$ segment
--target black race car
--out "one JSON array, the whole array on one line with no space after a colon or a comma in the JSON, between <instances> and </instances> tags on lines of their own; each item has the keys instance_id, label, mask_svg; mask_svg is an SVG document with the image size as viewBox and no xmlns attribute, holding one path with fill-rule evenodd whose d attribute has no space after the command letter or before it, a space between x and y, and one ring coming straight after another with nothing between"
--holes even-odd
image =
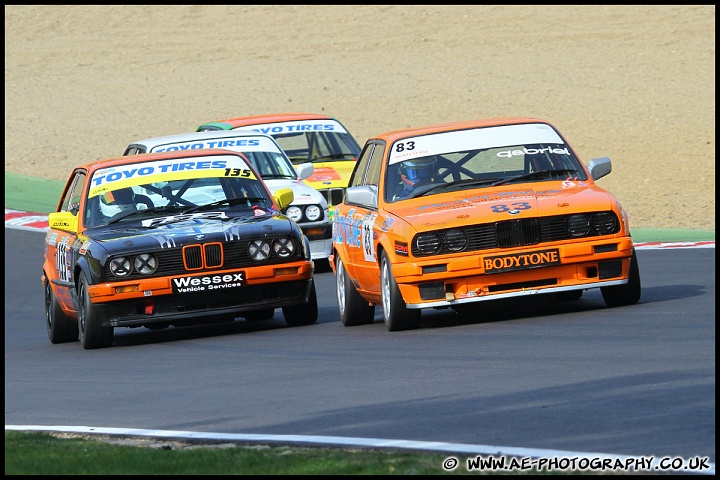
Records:
<instances>
[{"instance_id":1,"label":"black race car","mask_svg":"<svg viewBox=\"0 0 720 480\"><path fill-rule=\"evenodd\" d=\"M295 222L280 213L293 200L293 191L285 188L272 195L244 154L216 148L120 157L98 161L75 168L67 182L56 212L49 215L49 230L46 236L42 281L45 291L46 323L49 340L54 344L79 340L85 349L108 347L112 344L114 327L145 327L151 329L235 320L236 316L251 320L272 318L276 308L281 308L288 326L315 324L318 312L309 242Z\"/></svg>"}]
</instances>

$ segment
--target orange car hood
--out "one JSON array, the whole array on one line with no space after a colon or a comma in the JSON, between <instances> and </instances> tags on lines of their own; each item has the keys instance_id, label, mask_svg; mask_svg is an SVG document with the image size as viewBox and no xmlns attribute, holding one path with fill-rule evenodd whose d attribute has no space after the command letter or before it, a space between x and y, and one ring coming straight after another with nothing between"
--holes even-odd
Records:
<instances>
[{"instance_id":1,"label":"orange car hood","mask_svg":"<svg viewBox=\"0 0 720 480\"><path fill-rule=\"evenodd\" d=\"M479 189L422 197L394 204L388 208L393 214L403 218L418 231L422 231L467 225L471 223L500 221L539 216L549 216L579 212L612 210L614 202L606 191L581 181L548 182L538 185L543 188L530 188L526 185L511 185L490 189Z\"/></svg>"}]
</instances>

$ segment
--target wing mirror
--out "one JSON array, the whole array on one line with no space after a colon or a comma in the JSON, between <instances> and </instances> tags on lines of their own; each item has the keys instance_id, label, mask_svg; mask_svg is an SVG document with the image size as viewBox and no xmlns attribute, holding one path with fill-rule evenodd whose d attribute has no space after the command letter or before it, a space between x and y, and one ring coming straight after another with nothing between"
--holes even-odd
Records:
<instances>
[{"instance_id":1,"label":"wing mirror","mask_svg":"<svg viewBox=\"0 0 720 480\"><path fill-rule=\"evenodd\" d=\"M288 188L280 188L273 193L273 197L281 210L291 204L294 200L294 193L292 189Z\"/></svg>"},{"instance_id":2,"label":"wing mirror","mask_svg":"<svg viewBox=\"0 0 720 480\"><path fill-rule=\"evenodd\" d=\"M601 157L590 160L587 165L588 169L593 180L597 180L611 173L612 169L612 164L610 158L606 157Z\"/></svg>"},{"instance_id":3,"label":"wing mirror","mask_svg":"<svg viewBox=\"0 0 720 480\"><path fill-rule=\"evenodd\" d=\"M377 208L377 186L373 185L364 185L360 186L350 187L346 189L345 196L345 203L367 206L373 208Z\"/></svg>"},{"instance_id":4,"label":"wing mirror","mask_svg":"<svg viewBox=\"0 0 720 480\"><path fill-rule=\"evenodd\" d=\"M69 211L65 211L61 212L56 212L48 214L48 220L49 228L52 229L70 232L74 233L77 232L78 222L78 217Z\"/></svg>"},{"instance_id":5,"label":"wing mirror","mask_svg":"<svg viewBox=\"0 0 720 480\"><path fill-rule=\"evenodd\" d=\"M304 180L310 176L314 173L314 166L311 162L307 162L295 166L296 171L302 180Z\"/></svg>"}]
</instances>

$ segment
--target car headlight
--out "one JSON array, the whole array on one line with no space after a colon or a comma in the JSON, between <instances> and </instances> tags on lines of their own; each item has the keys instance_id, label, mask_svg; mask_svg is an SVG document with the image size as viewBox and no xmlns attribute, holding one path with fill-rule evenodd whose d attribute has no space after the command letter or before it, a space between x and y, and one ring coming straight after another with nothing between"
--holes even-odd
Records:
<instances>
[{"instance_id":1,"label":"car headlight","mask_svg":"<svg viewBox=\"0 0 720 480\"><path fill-rule=\"evenodd\" d=\"M131 260L127 257L114 257L110 262L109 268L112 274L118 277L125 277L129 275L132 271L132 265Z\"/></svg>"},{"instance_id":2,"label":"car headlight","mask_svg":"<svg viewBox=\"0 0 720 480\"><path fill-rule=\"evenodd\" d=\"M443 239L444 245L447 249L453 252L461 251L465 249L468 243L468 238L464 230L456 229L451 229L446 232Z\"/></svg>"},{"instance_id":3,"label":"car headlight","mask_svg":"<svg viewBox=\"0 0 720 480\"><path fill-rule=\"evenodd\" d=\"M435 254L439 252L441 247L441 239L438 233L424 233L420 234L415 238L415 242L418 250L422 255L430 255Z\"/></svg>"},{"instance_id":4,"label":"car headlight","mask_svg":"<svg viewBox=\"0 0 720 480\"><path fill-rule=\"evenodd\" d=\"M296 206L289 206L286 211L286 215L292 219L293 221L298 222L302 219L302 211L300 207Z\"/></svg>"},{"instance_id":5,"label":"car headlight","mask_svg":"<svg viewBox=\"0 0 720 480\"><path fill-rule=\"evenodd\" d=\"M256 261L261 261L266 259L269 257L271 249L269 241L264 240L254 240L250 242L248 249L249 254L252 259Z\"/></svg>"},{"instance_id":6,"label":"car headlight","mask_svg":"<svg viewBox=\"0 0 720 480\"><path fill-rule=\"evenodd\" d=\"M590 220L589 215L583 214L577 214L575 215L570 215L566 220L566 228L569 234L574 237L581 237L587 235L589 231L590 227Z\"/></svg>"},{"instance_id":7,"label":"car headlight","mask_svg":"<svg viewBox=\"0 0 720 480\"><path fill-rule=\"evenodd\" d=\"M148 275L153 273L157 270L158 266L158 260L154 255L150 254L140 254L135 258L134 263L134 267L137 272ZM112 263L111 265L111 271L112 269Z\"/></svg>"},{"instance_id":8,"label":"car headlight","mask_svg":"<svg viewBox=\"0 0 720 480\"><path fill-rule=\"evenodd\" d=\"M605 234L609 234L614 232L616 227L616 219L615 215L611 212L600 212L593 215L592 222L592 227L594 231L601 235Z\"/></svg>"},{"instance_id":9,"label":"car headlight","mask_svg":"<svg viewBox=\"0 0 720 480\"><path fill-rule=\"evenodd\" d=\"M322 209L317 205L308 205L305 210L305 215L309 221L315 221L319 220L322 216Z\"/></svg>"},{"instance_id":10,"label":"car headlight","mask_svg":"<svg viewBox=\"0 0 720 480\"><path fill-rule=\"evenodd\" d=\"M295 245L290 237L277 238L279 239L274 240L273 245L273 250L276 256L280 258L289 258L293 256L295 252Z\"/></svg>"}]
</instances>

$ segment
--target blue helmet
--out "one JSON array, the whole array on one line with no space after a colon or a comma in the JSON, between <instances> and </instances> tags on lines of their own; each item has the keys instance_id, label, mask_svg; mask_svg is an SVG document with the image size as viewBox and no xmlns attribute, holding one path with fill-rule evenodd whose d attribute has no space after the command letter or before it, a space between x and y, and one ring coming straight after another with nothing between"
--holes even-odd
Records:
<instances>
[{"instance_id":1,"label":"blue helmet","mask_svg":"<svg viewBox=\"0 0 720 480\"><path fill-rule=\"evenodd\" d=\"M419 181L430 181L437 172L437 161L434 155L405 161L401 165L399 170L403 183L409 187L414 187Z\"/></svg>"}]
</instances>

